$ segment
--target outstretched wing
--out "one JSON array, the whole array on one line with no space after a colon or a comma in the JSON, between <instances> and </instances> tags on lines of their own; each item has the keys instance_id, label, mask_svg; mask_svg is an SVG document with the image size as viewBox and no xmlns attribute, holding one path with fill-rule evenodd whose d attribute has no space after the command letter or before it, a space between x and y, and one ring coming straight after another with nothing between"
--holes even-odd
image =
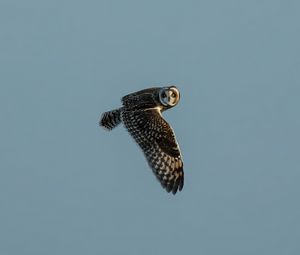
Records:
<instances>
[{"instance_id":1,"label":"outstretched wing","mask_svg":"<svg viewBox=\"0 0 300 255\"><path fill-rule=\"evenodd\" d=\"M133 93L129 94L121 98L122 104L127 108L125 109L138 110L144 109L143 110L154 107L157 105L155 100L154 98L155 92L159 90L160 89L155 87L153 88L146 89Z\"/></svg>"},{"instance_id":2,"label":"outstretched wing","mask_svg":"<svg viewBox=\"0 0 300 255\"><path fill-rule=\"evenodd\" d=\"M132 111L128 111L124 110L122 113L122 119L125 126L129 132L142 149L151 168L163 187L169 192L171 191L174 195L178 190L181 191L184 184L184 180L183 163L181 153L173 131L169 124L162 118L159 109L153 108L152 109Z\"/></svg>"}]
</instances>

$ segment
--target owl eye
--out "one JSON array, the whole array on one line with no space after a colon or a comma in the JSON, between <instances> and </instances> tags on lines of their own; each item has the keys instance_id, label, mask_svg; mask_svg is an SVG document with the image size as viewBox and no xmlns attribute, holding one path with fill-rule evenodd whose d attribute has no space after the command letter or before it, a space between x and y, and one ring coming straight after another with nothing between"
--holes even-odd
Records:
<instances>
[{"instance_id":1,"label":"owl eye","mask_svg":"<svg viewBox=\"0 0 300 255\"><path fill-rule=\"evenodd\" d=\"M163 93L162 96L162 98L166 98L167 97L166 93Z\"/></svg>"},{"instance_id":2,"label":"owl eye","mask_svg":"<svg viewBox=\"0 0 300 255\"><path fill-rule=\"evenodd\" d=\"M174 92L172 92L171 96L174 97L176 97L176 93Z\"/></svg>"}]
</instances>

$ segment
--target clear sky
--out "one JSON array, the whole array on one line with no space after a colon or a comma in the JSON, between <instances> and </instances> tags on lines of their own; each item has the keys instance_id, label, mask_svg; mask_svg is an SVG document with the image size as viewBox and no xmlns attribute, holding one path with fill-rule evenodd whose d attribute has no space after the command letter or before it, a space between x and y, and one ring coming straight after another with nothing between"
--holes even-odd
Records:
<instances>
[{"instance_id":1,"label":"clear sky","mask_svg":"<svg viewBox=\"0 0 300 255\"><path fill-rule=\"evenodd\" d=\"M276 255L300 254L300 153L300 14L300 2L295 0L242 1L238 0L173 1L51 0L0 0L0 251L1 255L30 255L135 254ZM101 112L120 106L120 99L123 95L152 86L162 86L175 83L181 92L181 102L174 108L164 113L165 118L173 126L182 150L185 166L185 188L175 196L165 192L154 177L141 152L122 126L109 133L97 127Z\"/></svg>"}]
</instances>

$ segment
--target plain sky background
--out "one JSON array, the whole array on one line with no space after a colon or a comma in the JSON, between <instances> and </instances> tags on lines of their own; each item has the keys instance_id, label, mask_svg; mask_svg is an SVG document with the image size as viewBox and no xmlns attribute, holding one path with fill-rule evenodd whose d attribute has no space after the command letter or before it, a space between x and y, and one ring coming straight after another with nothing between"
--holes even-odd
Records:
<instances>
[{"instance_id":1,"label":"plain sky background","mask_svg":"<svg viewBox=\"0 0 300 255\"><path fill-rule=\"evenodd\" d=\"M267 0L253 1L228 0L182 1L114 1L92 0L82 1L0 0L0 247L0 255L157 254L254 255L289 255L300 254L300 117L300 1ZM183 191L175 196L165 192L154 177L141 152L122 126L110 133L98 128L98 121L102 112L119 106L122 95L152 86L162 86L175 83L181 91L181 102L163 115L175 130L185 161L185 186Z\"/></svg>"}]
</instances>

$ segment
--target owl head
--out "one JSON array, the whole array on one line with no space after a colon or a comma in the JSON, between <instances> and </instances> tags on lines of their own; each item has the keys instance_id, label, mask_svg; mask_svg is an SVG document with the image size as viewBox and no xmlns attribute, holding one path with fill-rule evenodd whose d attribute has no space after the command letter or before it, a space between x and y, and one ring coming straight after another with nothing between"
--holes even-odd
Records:
<instances>
[{"instance_id":1,"label":"owl head","mask_svg":"<svg viewBox=\"0 0 300 255\"><path fill-rule=\"evenodd\" d=\"M168 107L172 107L176 105L179 102L180 96L179 90L174 86L169 86L171 87L164 87L159 90L159 100L162 105Z\"/></svg>"}]
</instances>

